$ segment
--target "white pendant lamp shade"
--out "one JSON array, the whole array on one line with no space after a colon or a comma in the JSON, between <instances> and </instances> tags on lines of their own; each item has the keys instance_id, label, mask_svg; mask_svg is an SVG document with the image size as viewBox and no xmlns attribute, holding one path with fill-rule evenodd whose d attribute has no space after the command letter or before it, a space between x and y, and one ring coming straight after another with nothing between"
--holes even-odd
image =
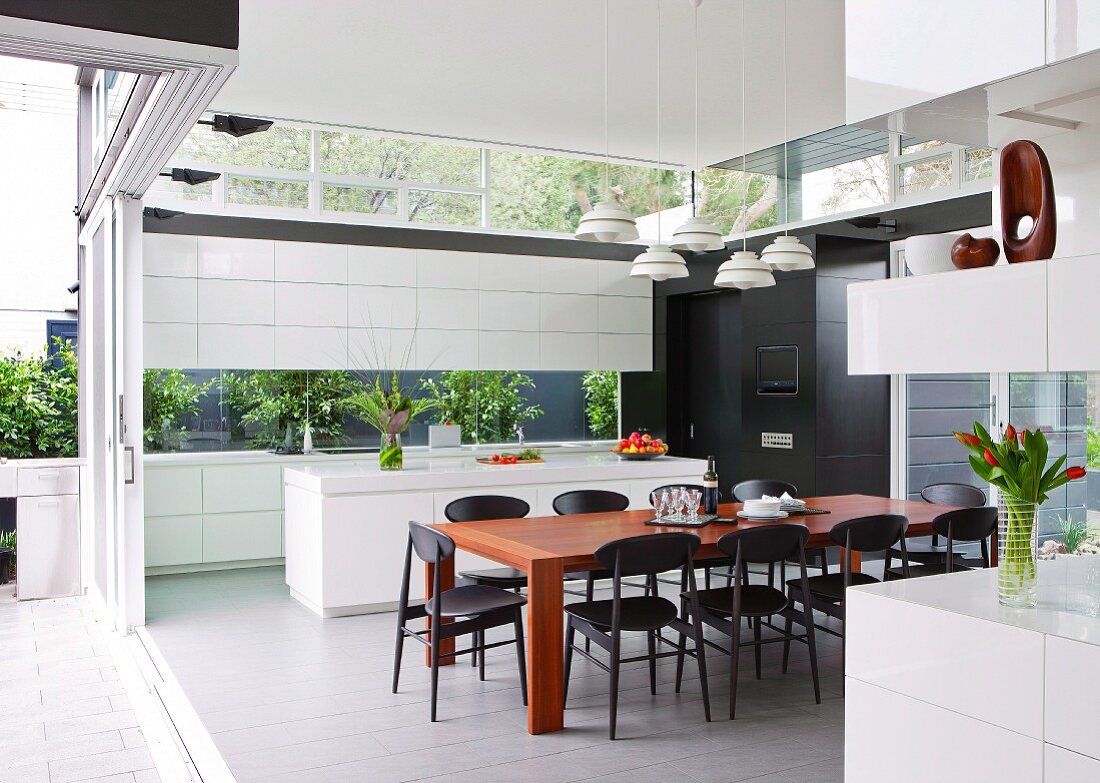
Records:
<instances>
[{"instance_id":1,"label":"white pendant lamp shade","mask_svg":"<svg viewBox=\"0 0 1100 783\"><path fill-rule=\"evenodd\" d=\"M580 219L574 238L581 240L603 242L623 242L635 240L639 237L637 226L632 215L611 202L600 201Z\"/></svg>"},{"instance_id":2,"label":"white pendant lamp shade","mask_svg":"<svg viewBox=\"0 0 1100 783\"><path fill-rule=\"evenodd\" d=\"M672 249L688 250L695 252L700 252L718 250L725 247L722 235L719 229L704 218L696 216L690 218L674 232L671 244Z\"/></svg>"},{"instance_id":3,"label":"white pendant lamp shade","mask_svg":"<svg viewBox=\"0 0 1100 783\"><path fill-rule=\"evenodd\" d=\"M780 271L792 271L813 269L815 265L811 251L807 246L803 245L797 237L786 235L776 237L774 241L763 250L761 256L763 260L773 268Z\"/></svg>"},{"instance_id":4,"label":"white pendant lamp shade","mask_svg":"<svg viewBox=\"0 0 1100 783\"><path fill-rule=\"evenodd\" d=\"M682 256L672 251L666 244L651 244L647 250L634 259L629 276L636 277L648 277L656 281L662 281L672 278L687 277L689 273L686 263Z\"/></svg>"},{"instance_id":5,"label":"white pendant lamp shade","mask_svg":"<svg viewBox=\"0 0 1100 783\"><path fill-rule=\"evenodd\" d=\"M753 252L743 250L736 253L719 267L714 283L717 287L745 289L771 286L775 285L775 279L770 267Z\"/></svg>"}]
</instances>

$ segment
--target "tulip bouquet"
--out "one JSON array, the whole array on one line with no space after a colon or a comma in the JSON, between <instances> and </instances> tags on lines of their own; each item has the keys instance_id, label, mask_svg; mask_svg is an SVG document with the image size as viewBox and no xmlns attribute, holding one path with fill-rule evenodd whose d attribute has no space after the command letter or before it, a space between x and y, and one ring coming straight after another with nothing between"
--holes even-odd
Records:
<instances>
[{"instance_id":1,"label":"tulip bouquet","mask_svg":"<svg viewBox=\"0 0 1100 783\"><path fill-rule=\"evenodd\" d=\"M1017 431L1010 423L999 440L994 440L980 422L974 422L973 433L954 432L954 436L972 452L968 460L977 475L1000 490L1001 506L999 533L999 563L998 584L1002 603L1017 606L1034 605L1036 580L1037 510L1053 490L1085 475L1083 467L1064 468L1067 456L1061 455L1047 468L1049 448L1045 435L1038 429Z\"/></svg>"}]
</instances>

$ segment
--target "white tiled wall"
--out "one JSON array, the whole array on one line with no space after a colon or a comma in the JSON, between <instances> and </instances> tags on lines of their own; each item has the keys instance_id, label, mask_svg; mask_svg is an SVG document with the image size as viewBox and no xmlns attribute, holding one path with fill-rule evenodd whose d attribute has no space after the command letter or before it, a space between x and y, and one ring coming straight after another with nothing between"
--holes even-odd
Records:
<instances>
[{"instance_id":1,"label":"white tiled wall","mask_svg":"<svg viewBox=\"0 0 1100 783\"><path fill-rule=\"evenodd\" d=\"M145 364L149 367L311 369L398 366L407 353L409 369L593 369L650 370L652 345L651 282L628 277L629 263L616 261L229 238L145 235Z\"/></svg>"}]
</instances>

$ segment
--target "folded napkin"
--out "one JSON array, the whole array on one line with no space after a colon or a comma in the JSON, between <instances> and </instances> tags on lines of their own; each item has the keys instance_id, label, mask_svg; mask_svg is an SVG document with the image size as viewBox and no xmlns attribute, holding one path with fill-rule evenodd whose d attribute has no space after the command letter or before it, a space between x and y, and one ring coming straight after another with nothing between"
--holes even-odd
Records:
<instances>
[{"instance_id":1,"label":"folded napkin","mask_svg":"<svg viewBox=\"0 0 1100 783\"><path fill-rule=\"evenodd\" d=\"M785 492L777 498L763 494L761 500L768 501L779 501L781 506L796 507L802 508L806 505L804 500L794 498L787 492Z\"/></svg>"}]
</instances>

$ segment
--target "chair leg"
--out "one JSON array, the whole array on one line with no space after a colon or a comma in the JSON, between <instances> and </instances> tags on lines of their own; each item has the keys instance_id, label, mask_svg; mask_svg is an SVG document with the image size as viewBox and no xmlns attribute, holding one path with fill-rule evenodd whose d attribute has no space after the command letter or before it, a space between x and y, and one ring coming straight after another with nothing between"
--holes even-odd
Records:
<instances>
[{"instance_id":1,"label":"chair leg","mask_svg":"<svg viewBox=\"0 0 1100 783\"><path fill-rule=\"evenodd\" d=\"M808 606L804 606L804 611L806 627L807 641L816 704L821 703L815 633L812 611Z\"/></svg>"},{"instance_id":2,"label":"chair leg","mask_svg":"<svg viewBox=\"0 0 1100 783\"><path fill-rule=\"evenodd\" d=\"M395 647L394 668L392 682L392 692L397 694L402 659L404 635L404 628L399 626L395 643Z\"/></svg>"},{"instance_id":3,"label":"chair leg","mask_svg":"<svg viewBox=\"0 0 1100 783\"><path fill-rule=\"evenodd\" d=\"M768 584L770 587L774 587L775 573L775 568L774 563L768 563Z\"/></svg>"},{"instance_id":4,"label":"chair leg","mask_svg":"<svg viewBox=\"0 0 1100 783\"><path fill-rule=\"evenodd\" d=\"M563 709L567 699L573 653L573 647L575 636L575 629L571 622L567 622L564 656Z\"/></svg>"},{"instance_id":5,"label":"chair leg","mask_svg":"<svg viewBox=\"0 0 1100 783\"><path fill-rule=\"evenodd\" d=\"M730 657L730 683L729 706L729 716L730 720L735 719L736 695L737 691L738 671L738 662L740 649L741 621L741 617L732 617L732 625Z\"/></svg>"},{"instance_id":6,"label":"chair leg","mask_svg":"<svg viewBox=\"0 0 1100 783\"><path fill-rule=\"evenodd\" d=\"M610 672L609 737L611 741L615 739L617 719L617 710L620 664L620 654L621 634L615 634L612 638L611 651Z\"/></svg>"},{"instance_id":7,"label":"chair leg","mask_svg":"<svg viewBox=\"0 0 1100 783\"><path fill-rule=\"evenodd\" d=\"M783 673L787 673L791 642L790 638L786 638L783 643L782 669ZM803 598L802 602L805 611L812 622L812 612L807 602ZM788 600L791 605L795 602L795 597L789 594ZM789 634L791 625L789 620L787 624L788 634Z\"/></svg>"},{"instance_id":8,"label":"chair leg","mask_svg":"<svg viewBox=\"0 0 1100 783\"><path fill-rule=\"evenodd\" d=\"M478 663L478 657L477 632L473 632L470 637L470 642L472 650L471 657L471 662L470 664L471 668L476 667Z\"/></svg>"},{"instance_id":9,"label":"chair leg","mask_svg":"<svg viewBox=\"0 0 1100 783\"><path fill-rule=\"evenodd\" d=\"M485 642L485 630L477 631L478 662L479 666L479 681L485 681L485 652L484 648Z\"/></svg>"},{"instance_id":10,"label":"chair leg","mask_svg":"<svg viewBox=\"0 0 1100 783\"><path fill-rule=\"evenodd\" d=\"M757 618L754 628L754 652L756 677L759 681L762 677L761 666L762 651L761 634L761 622L762 618Z\"/></svg>"},{"instance_id":11,"label":"chair leg","mask_svg":"<svg viewBox=\"0 0 1100 783\"><path fill-rule=\"evenodd\" d=\"M781 672L785 675L788 671L788 666L790 643L789 638L784 641L784 651ZM785 622L784 631L785 635L789 637L792 634L792 620L788 617Z\"/></svg>"},{"instance_id":12,"label":"chair leg","mask_svg":"<svg viewBox=\"0 0 1100 783\"><path fill-rule=\"evenodd\" d=\"M820 551L819 558L820 556L822 575L829 575L829 567L828 563L827 550L823 548Z\"/></svg>"},{"instance_id":13,"label":"chair leg","mask_svg":"<svg viewBox=\"0 0 1100 783\"><path fill-rule=\"evenodd\" d=\"M522 616L521 610L517 609L515 615L514 625L515 633L515 642L520 681L521 694L524 707L528 705L527 677L526 670L525 647Z\"/></svg>"},{"instance_id":14,"label":"chair leg","mask_svg":"<svg viewBox=\"0 0 1100 783\"><path fill-rule=\"evenodd\" d=\"M594 575L589 571L586 581L586 601L590 602L594 600ZM585 640L585 652L591 652L591 641L586 635Z\"/></svg>"},{"instance_id":15,"label":"chair leg","mask_svg":"<svg viewBox=\"0 0 1100 783\"><path fill-rule=\"evenodd\" d=\"M711 589L711 567L704 567L704 582L706 591Z\"/></svg>"},{"instance_id":16,"label":"chair leg","mask_svg":"<svg viewBox=\"0 0 1100 783\"><path fill-rule=\"evenodd\" d=\"M705 719L709 723L712 719L706 664L706 650L702 622L700 616L693 616L693 622L695 653L701 686L704 707Z\"/></svg>"},{"instance_id":17,"label":"chair leg","mask_svg":"<svg viewBox=\"0 0 1100 783\"><path fill-rule=\"evenodd\" d=\"M684 664L684 655L683 648L686 646L687 638L685 634L680 632L678 642L681 649L677 652L675 686L675 692L680 693L681 689Z\"/></svg>"},{"instance_id":18,"label":"chair leg","mask_svg":"<svg viewBox=\"0 0 1100 783\"><path fill-rule=\"evenodd\" d=\"M437 699L439 667L440 645L438 638L437 629L433 629L430 651L431 680L430 699L430 718L431 722L436 722L437 718Z\"/></svg>"},{"instance_id":19,"label":"chair leg","mask_svg":"<svg viewBox=\"0 0 1100 783\"><path fill-rule=\"evenodd\" d=\"M648 662L651 694L655 696L657 692L656 687L657 674L656 665L656 634L653 630L647 633L648 653Z\"/></svg>"}]
</instances>

